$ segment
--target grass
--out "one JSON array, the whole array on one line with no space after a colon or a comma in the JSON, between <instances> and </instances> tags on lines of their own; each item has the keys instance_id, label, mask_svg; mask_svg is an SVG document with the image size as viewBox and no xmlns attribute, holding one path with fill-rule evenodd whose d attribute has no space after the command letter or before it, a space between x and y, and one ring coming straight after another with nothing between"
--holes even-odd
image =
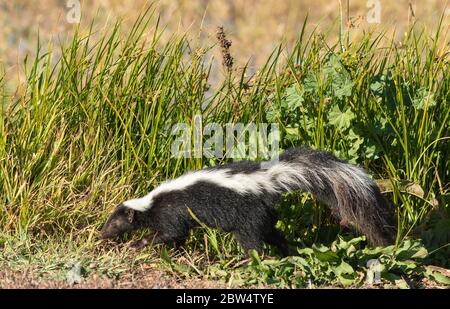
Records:
<instances>
[{"instance_id":1,"label":"grass","mask_svg":"<svg viewBox=\"0 0 450 309\"><path fill-rule=\"evenodd\" d=\"M0 159L0 263L19 269L25 265L36 265L42 273L61 278L69 261L80 260L86 271L117 277L141 263L151 263L180 274L230 280L230 273L240 277L242 285L273 284L280 286L304 286L306 278L316 284L344 284L361 285L364 266L354 256L355 249L362 256L390 256L391 266L384 273L398 276L437 277L422 267L429 263L449 267L449 225L450 175L449 152L450 76L449 47L445 28L430 34L415 24L400 43L381 34L369 33L357 41L340 39L335 46L328 45L322 33L306 33L307 20L291 53L280 45L255 75L246 76L246 68L224 67L223 80L210 86L211 60L207 57L211 48L194 48L185 36L175 36L166 43L161 42L162 27L150 9L139 17L128 33L122 33L120 21L105 30L76 29L71 40L58 46L36 46L37 57L24 61L26 81L13 92L1 86ZM98 230L112 209L122 201L145 193L162 181L182 174L186 171L223 163L224 159L172 158L170 146L175 137L170 135L169 126L179 122L192 124L197 113L202 115L203 123L278 123L282 133L281 148L304 144L326 150L367 168L375 178L388 181L387 194L397 208L399 232L397 245L391 248L365 249L363 239L354 240L354 250L348 251L349 235L330 220L328 210L311 196L304 194L288 194L279 208L281 219L278 227L290 240L301 244L298 257L272 262L253 256L249 266L242 262L243 254L231 236L204 228L194 232L186 246L183 262L178 262L181 254L164 247L149 248L139 253L131 253L125 248L101 243L98 239ZM411 253L405 261L399 254L403 249ZM410 237L423 239L423 243L411 241ZM446 277L437 281L446 284ZM339 234L345 237L336 241Z\"/></svg>"}]
</instances>

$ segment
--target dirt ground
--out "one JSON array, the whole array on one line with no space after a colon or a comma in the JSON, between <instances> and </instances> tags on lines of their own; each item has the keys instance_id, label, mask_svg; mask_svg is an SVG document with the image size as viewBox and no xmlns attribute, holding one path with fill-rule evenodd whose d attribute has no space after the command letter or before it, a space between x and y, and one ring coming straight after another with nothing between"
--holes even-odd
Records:
<instances>
[{"instance_id":1,"label":"dirt ground","mask_svg":"<svg viewBox=\"0 0 450 309\"><path fill-rule=\"evenodd\" d=\"M0 271L0 289L64 289L70 288L89 289L143 288L146 289L205 289L215 288L220 289L230 288L227 284L218 281L204 280L197 278L182 278L157 269L146 270L142 269L133 274L124 275L117 279L109 278L105 276L92 275L86 278L82 278L81 283L70 284L65 280L48 279L37 277L31 268L19 271L8 269L4 269ZM429 280L424 279L419 282L408 282L409 287L415 289L448 289L449 287L441 285ZM379 289L395 289L400 287L390 284L383 284L374 286L363 286L360 288ZM335 286L329 286L315 287L311 288L340 288ZM253 288L262 288L256 286ZM231 288L237 287L233 286Z\"/></svg>"},{"instance_id":2,"label":"dirt ground","mask_svg":"<svg viewBox=\"0 0 450 309\"><path fill-rule=\"evenodd\" d=\"M93 275L82 279L80 283L70 284L64 280L51 280L37 277L31 269L26 269L21 271L17 271L9 269L0 270L0 289L13 288L32 288L36 289L47 288L101 288L105 289L116 288L146 288L150 289L171 288L181 289L198 288L226 288L225 284L218 282L192 278L188 280L158 270L140 271L134 274L121 276L120 279L112 279L105 276Z\"/></svg>"}]
</instances>

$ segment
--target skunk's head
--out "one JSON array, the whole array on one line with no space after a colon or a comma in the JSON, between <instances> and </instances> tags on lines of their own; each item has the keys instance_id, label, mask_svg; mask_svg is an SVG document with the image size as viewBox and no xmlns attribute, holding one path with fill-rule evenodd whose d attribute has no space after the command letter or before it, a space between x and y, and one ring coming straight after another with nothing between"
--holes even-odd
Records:
<instances>
[{"instance_id":1,"label":"skunk's head","mask_svg":"<svg viewBox=\"0 0 450 309\"><path fill-rule=\"evenodd\" d=\"M114 211L110 216L104 225L101 230L101 238L105 239L117 237L122 235L127 232L130 232L137 229L138 225L136 221L136 210L127 207L122 204L121 203Z\"/></svg>"}]
</instances>

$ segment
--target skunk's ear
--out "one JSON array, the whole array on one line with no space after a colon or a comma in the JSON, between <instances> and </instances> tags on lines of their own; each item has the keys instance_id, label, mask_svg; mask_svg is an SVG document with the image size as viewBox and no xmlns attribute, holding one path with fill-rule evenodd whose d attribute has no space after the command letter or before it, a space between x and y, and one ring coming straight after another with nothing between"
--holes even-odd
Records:
<instances>
[{"instance_id":1,"label":"skunk's ear","mask_svg":"<svg viewBox=\"0 0 450 309\"><path fill-rule=\"evenodd\" d=\"M134 210L130 208L129 207L126 211L127 217L129 223L133 223L135 214L135 210Z\"/></svg>"}]
</instances>

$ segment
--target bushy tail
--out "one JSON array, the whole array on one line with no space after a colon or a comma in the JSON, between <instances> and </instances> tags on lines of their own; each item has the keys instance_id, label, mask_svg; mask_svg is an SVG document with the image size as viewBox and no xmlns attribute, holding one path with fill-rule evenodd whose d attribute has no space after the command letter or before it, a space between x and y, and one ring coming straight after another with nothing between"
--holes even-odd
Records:
<instances>
[{"instance_id":1,"label":"bushy tail","mask_svg":"<svg viewBox=\"0 0 450 309\"><path fill-rule=\"evenodd\" d=\"M376 246L394 244L396 236L396 230L395 217L392 205L381 195L379 188L364 170L340 160L328 153L307 148L293 148L285 151L280 157L279 162L267 168L279 191L290 191L299 190L313 193L322 201L331 207L332 213L344 224L350 224L366 236L371 244Z\"/></svg>"}]
</instances>

